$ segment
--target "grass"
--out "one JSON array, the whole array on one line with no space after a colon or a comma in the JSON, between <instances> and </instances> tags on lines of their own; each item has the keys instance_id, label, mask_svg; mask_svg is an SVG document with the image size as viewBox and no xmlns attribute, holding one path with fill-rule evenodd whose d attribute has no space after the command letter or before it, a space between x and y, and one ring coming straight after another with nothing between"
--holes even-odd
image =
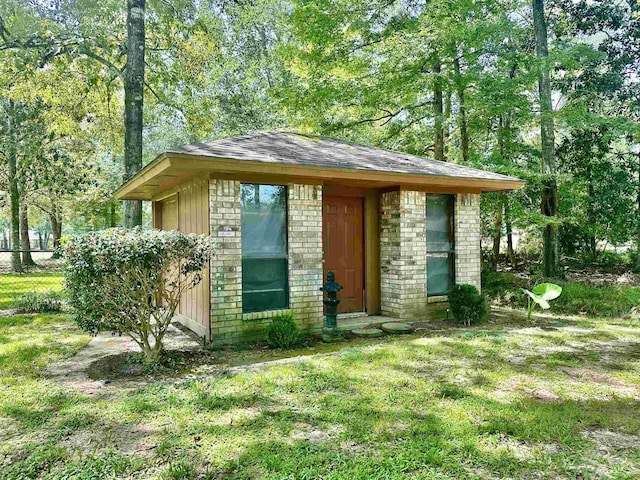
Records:
<instances>
[{"instance_id":1,"label":"grass","mask_svg":"<svg viewBox=\"0 0 640 480\"><path fill-rule=\"evenodd\" d=\"M57 292L62 290L63 275L59 273L31 273L29 274L0 274L0 309L4 309L12 307L14 298L25 293L36 292L48 292L50 291Z\"/></svg>"},{"instance_id":2,"label":"grass","mask_svg":"<svg viewBox=\"0 0 640 480\"><path fill-rule=\"evenodd\" d=\"M562 286L563 291L560 297L551 303L551 312L569 315L584 315L604 317L619 317L636 313L634 309L640 305L640 287L628 286L595 286L563 281L553 281ZM522 292L520 288L533 288L527 280L508 273L497 273L491 272L484 275L483 292L496 304L519 308L526 308L527 298Z\"/></svg>"},{"instance_id":3,"label":"grass","mask_svg":"<svg viewBox=\"0 0 640 480\"><path fill-rule=\"evenodd\" d=\"M44 367L73 353L88 341L63 315L0 318L0 460L0 478L95 479L103 478L360 479L544 478L555 479L637 478L640 473L640 400L640 325L630 320L561 319L562 327L551 331L493 323L467 329L455 328L428 336L401 336L343 345L341 349L318 347L308 356L295 361L189 379L175 378L135 385L111 384L93 391L83 382L64 384L42 375Z\"/></svg>"}]
</instances>

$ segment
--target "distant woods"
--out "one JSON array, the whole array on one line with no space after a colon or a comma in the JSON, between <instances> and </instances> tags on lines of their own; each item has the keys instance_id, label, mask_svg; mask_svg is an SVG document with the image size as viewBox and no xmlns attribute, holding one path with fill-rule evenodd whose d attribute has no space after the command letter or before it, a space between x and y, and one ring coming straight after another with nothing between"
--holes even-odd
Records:
<instances>
[{"instance_id":1,"label":"distant woods","mask_svg":"<svg viewBox=\"0 0 640 480\"><path fill-rule=\"evenodd\" d=\"M517 193L484 194L482 206L484 233L492 266L501 258L516 263L516 249L542 259L544 276L561 276L561 258L597 259L609 246L640 246L640 144L636 125L640 98L636 79L640 62L640 14L636 2L596 2L568 0L517 0L513 2L352 0L348 1L265 0L260 2L185 1L171 2L64 0L52 3L6 0L0 7L0 105L4 118L0 132L0 223L17 246L21 231L47 220L54 239L67 232L104 228L121 223L130 226L147 221L138 201L121 206L110 197L114 189L164 149L196 140L280 128L320 133L526 178L527 188ZM14 256L15 268L25 259Z\"/></svg>"}]
</instances>

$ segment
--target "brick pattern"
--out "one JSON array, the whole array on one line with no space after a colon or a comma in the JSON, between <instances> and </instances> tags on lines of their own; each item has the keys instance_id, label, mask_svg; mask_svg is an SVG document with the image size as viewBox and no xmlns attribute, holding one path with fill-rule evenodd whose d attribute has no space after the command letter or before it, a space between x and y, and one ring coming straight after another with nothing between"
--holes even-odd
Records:
<instances>
[{"instance_id":1,"label":"brick pattern","mask_svg":"<svg viewBox=\"0 0 640 480\"><path fill-rule=\"evenodd\" d=\"M400 277L401 252L400 247L400 191L382 193L380 204L380 255L381 273L380 277L381 287L381 315L400 317L402 306L400 295L402 288Z\"/></svg>"},{"instance_id":2,"label":"brick pattern","mask_svg":"<svg viewBox=\"0 0 640 480\"><path fill-rule=\"evenodd\" d=\"M322 187L318 185L297 185L289 185L288 194L288 218L290 307L294 312L296 320L303 331L312 332L320 331L323 324L323 314L322 293L319 289L323 283L322 199Z\"/></svg>"},{"instance_id":3,"label":"brick pattern","mask_svg":"<svg viewBox=\"0 0 640 480\"><path fill-rule=\"evenodd\" d=\"M225 344L264 339L267 327L274 316L292 311L302 330L308 332L320 331L323 323L322 306L322 295L319 289L322 283L322 187L314 185L288 185L288 194L289 301L291 309L274 311L242 313L242 269L240 182L225 180L210 180L210 193L211 234L218 242L215 256L211 262L211 335L213 344Z\"/></svg>"},{"instance_id":4,"label":"brick pattern","mask_svg":"<svg viewBox=\"0 0 640 480\"><path fill-rule=\"evenodd\" d=\"M481 236L480 213L480 194L458 194L456 196L454 216L455 224L455 275L457 284L470 284L476 286L480 291L481 285Z\"/></svg>"},{"instance_id":5,"label":"brick pattern","mask_svg":"<svg viewBox=\"0 0 640 480\"><path fill-rule=\"evenodd\" d=\"M242 316L241 210L240 201L240 182L231 180L211 180L209 184L210 222L211 235L217 242L214 256L210 263L211 307L211 337L214 342L221 343L238 336L238 329Z\"/></svg>"},{"instance_id":6,"label":"brick pattern","mask_svg":"<svg viewBox=\"0 0 640 480\"><path fill-rule=\"evenodd\" d=\"M426 195L421 192L400 190L384 193L381 200L380 225L381 269L381 304L382 314L402 318L417 318L423 314L427 306L426 284Z\"/></svg>"},{"instance_id":7,"label":"brick pattern","mask_svg":"<svg viewBox=\"0 0 640 480\"><path fill-rule=\"evenodd\" d=\"M227 180L211 180L209 185L211 225L211 234L218 242L215 256L211 262L211 327L212 341L217 344L223 344L264 339L266 328L274 315L293 311L302 331L319 332L323 324L322 295L319 288L323 282L322 249L322 187L317 185L288 185L288 221L290 310L242 314L242 276L240 182ZM399 190L382 194L380 208L381 306L383 315L409 319L424 318L430 312L426 291L426 195L422 192ZM456 284L468 283L480 287L481 254L480 249L480 196L476 194L458 194L455 203L455 235L456 249L455 264Z\"/></svg>"}]
</instances>

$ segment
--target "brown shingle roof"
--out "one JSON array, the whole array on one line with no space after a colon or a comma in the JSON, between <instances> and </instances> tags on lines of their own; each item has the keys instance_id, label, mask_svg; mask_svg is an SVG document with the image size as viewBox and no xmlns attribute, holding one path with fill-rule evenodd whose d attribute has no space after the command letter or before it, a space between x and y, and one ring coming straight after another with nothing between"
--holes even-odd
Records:
<instances>
[{"instance_id":1,"label":"brown shingle roof","mask_svg":"<svg viewBox=\"0 0 640 480\"><path fill-rule=\"evenodd\" d=\"M187 145L180 148L168 150L168 155L172 153L229 159L250 160L259 162L348 169L433 176L441 176L471 179L481 179L497 181L520 181L516 178L455 164L433 160L414 155L367 146L351 142L325 137L282 131L272 131Z\"/></svg>"}]
</instances>

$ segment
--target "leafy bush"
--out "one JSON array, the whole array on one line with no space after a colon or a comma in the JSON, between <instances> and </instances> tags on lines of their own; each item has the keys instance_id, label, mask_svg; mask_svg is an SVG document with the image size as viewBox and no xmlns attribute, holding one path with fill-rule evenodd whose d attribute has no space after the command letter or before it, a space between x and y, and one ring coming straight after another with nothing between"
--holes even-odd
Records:
<instances>
[{"instance_id":1,"label":"leafy bush","mask_svg":"<svg viewBox=\"0 0 640 480\"><path fill-rule=\"evenodd\" d=\"M292 314L287 314L274 317L268 328L268 344L273 348L290 348L294 346L298 343L300 333L299 328Z\"/></svg>"},{"instance_id":2,"label":"leafy bush","mask_svg":"<svg viewBox=\"0 0 640 480\"><path fill-rule=\"evenodd\" d=\"M211 255L213 249L209 237L202 235L187 235L176 231L142 230L138 228L132 230L112 229L75 236L64 243L63 250L66 261L66 286L75 321L82 329L94 333L107 326L131 337L140 347L147 362L158 361L163 349L162 340L180 301L181 295L202 281L202 271Z\"/></svg>"},{"instance_id":3,"label":"leafy bush","mask_svg":"<svg viewBox=\"0 0 640 480\"><path fill-rule=\"evenodd\" d=\"M57 292L28 292L19 296L14 300L13 304L18 313L34 313L57 312L61 311L62 307L62 296Z\"/></svg>"},{"instance_id":4,"label":"leafy bush","mask_svg":"<svg viewBox=\"0 0 640 480\"><path fill-rule=\"evenodd\" d=\"M594 286L575 283L563 283L563 294L552 307L552 310L570 314L585 314L590 316L617 317L631 314L634 308L640 305L640 288L631 286Z\"/></svg>"},{"instance_id":5,"label":"leafy bush","mask_svg":"<svg viewBox=\"0 0 640 480\"><path fill-rule=\"evenodd\" d=\"M622 285L608 286L597 286L571 282L559 281L557 282L563 289L563 293L551 306L551 311L570 315L579 314L584 314L592 316L617 317L631 314L633 309L640 304L640 287ZM534 279L530 280L508 273L492 273L487 275L483 274L483 291L491 300L492 304L526 309L528 305L527 297L521 294L521 288L531 288Z\"/></svg>"},{"instance_id":6,"label":"leafy bush","mask_svg":"<svg viewBox=\"0 0 640 480\"><path fill-rule=\"evenodd\" d=\"M460 323L467 325L478 323L485 319L487 314L487 310L485 298L480 294L475 286L465 284L463 285L455 285L450 288L448 295L448 300L450 305L450 309L455 319Z\"/></svg>"}]
</instances>

